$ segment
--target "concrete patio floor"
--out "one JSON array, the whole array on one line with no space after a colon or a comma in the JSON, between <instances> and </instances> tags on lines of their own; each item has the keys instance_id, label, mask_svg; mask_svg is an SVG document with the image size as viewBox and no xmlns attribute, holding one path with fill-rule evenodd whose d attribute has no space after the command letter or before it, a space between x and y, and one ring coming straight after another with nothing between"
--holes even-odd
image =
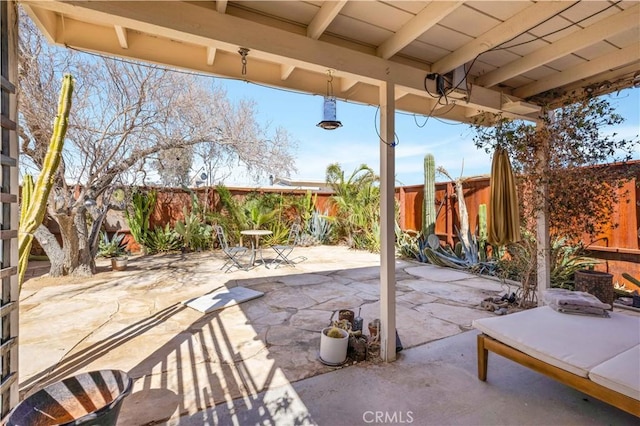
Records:
<instances>
[{"instance_id":1,"label":"concrete patio floor","mask_svg":"<svg viewBox=\"0 0 640 426\"><path fill-rule=\"evenodd\" d=\"M370 424L364 413L382 411L404 413L385 423L408 423L408 410L416 424L548 424L553 418L564 424L596 424L605 418L608 424L625 424L633 417L591 399L585 412L583 395L495 356L490 360L489 382L481 383L475 376L475 331L470 331L473 319L494 315L478 307L483 298L506 293L509 289L497 281L449 269L397 260L397 329L404 348L395 364L362 363L337 369L318 362L319 330L327 325L334 309L361 309L365 323L379 316L379 255L337 247L297 248L294 254L308 258L292 268L267 269L262 267L225 274L219 270L223 262L220 252L131 258L126 272L112 272L101 264L102 272L90 278L32 278L23 285L20 308L20 390L26 394L73 374L100 369L121 369L135 380L133 391L124 401L118 425L175 424ZM205 315L180 303L223 287L241 286L264 292L265 296ZM561 394L555 403L556 417L548 417L548 400Z\"/></svg>"}]
</instances>

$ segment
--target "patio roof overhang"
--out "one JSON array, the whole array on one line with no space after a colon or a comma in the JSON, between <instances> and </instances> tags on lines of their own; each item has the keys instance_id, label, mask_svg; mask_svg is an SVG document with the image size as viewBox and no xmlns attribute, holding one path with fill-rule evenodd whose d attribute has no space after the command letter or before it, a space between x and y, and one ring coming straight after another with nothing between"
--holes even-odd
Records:
<instances>
[{"instance_id":1,"label":"patio roof overhang","mask_svg":"<svg viewBox=\"0 0 640 426\"><path fill-rule=\"evenodd\" d=\"M538 106L553 105L572 92L608 93L639 83L637 74L640 67L640 6L634 1L553 2L429 1L169 1L154 2L142 1L21 1L29 14L52 43L97 52L262 83L267 85L321 95L326 93L327 71L332 70L334 78L334 94L337 98L374 105L379 105L379 81L394 82L396 109L425 115L430 113L453 120L467 122L484 113L502 113L509 117L535 120ZM447 94L447 104L441 100L436 81L424 78L431 73L454 79L458 88ZM247 72L243 75L238 49L249 48ZM466 83L456 83L468 72Z\"/></svg>"},{"instance_id":2,"label":"patio roof overhang","mask_svg":"<svg viewBox=\"0 0 640 426\"><path fill-rule=\"evenodd\" d=\"M382 354L387 361L395 358L394 192L394 149L384 141L394 140L394 111L399 110L465 122L486 118L489 124L495 114L535 121L541 108L561 105L571 94L604 94L640 84L640 4L636 1L543 2L523 1L338 1L182 1L162 2L136 1L20 1L28 13L52 43L89 51L151 62L325 96L329 70L333 77L333 95L339 99L380 106L380 159L382 210L381 243ZM249 49L246 75L242 71L239 48Z\"/></svg>"}]
</instances>

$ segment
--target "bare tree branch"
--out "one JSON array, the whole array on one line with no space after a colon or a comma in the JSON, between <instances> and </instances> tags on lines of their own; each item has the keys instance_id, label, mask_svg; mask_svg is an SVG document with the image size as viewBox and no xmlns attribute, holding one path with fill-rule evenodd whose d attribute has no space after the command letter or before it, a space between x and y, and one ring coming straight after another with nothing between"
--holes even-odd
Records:
<instances>
[{"instance_id":1,"label":"bare tree branch","mask_svg":"<svg viewBox=\"0 0 640 426\"><path fill-rule=\"evenodd\" d=\"M108 193L115 182L132 184L152 171L149 167L151 157L158 157L163 151L183 149L193 158L193 148L201 143L211 146L207 158L211 164L223 164L231 160L241 163L253 174L287 174L293 169L294 159L290 152L295 143L283 129L269 136L268 127L258 124L255 104L247 100L232 105L223 89L210 85L210 80L173 72L153 66L139 66L113 59L96 59L73 51L47 45L26 15L22 13L19 44L20 132L21 155L40 168L49 143L60 81L63 73L71 73L75 77L74 107L71 113L63 155L63 160L48 208L51 218L59 223L65 246L57 249L64 251L64 273L92 271L98 230L109 207ZM98 203L92 213L94 228L88 231L86 204Z\"/></svg>"}]
</instances>

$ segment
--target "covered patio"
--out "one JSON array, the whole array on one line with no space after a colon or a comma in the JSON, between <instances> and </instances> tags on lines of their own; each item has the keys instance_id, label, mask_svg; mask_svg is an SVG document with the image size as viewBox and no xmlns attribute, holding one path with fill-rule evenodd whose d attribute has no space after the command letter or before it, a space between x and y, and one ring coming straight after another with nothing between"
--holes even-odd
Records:
<instances>
[{"instance_id":1,"label":"covered patio","mask_svg":"<svg viewBox=\"0 0 640 426\"><path fill-rule=\"evenodd\" d=\"M396 318L395 307L394 256L395 114L397 110L465 122L483 122L490 126L498 113L503 117L533 121L548 108L558 107L570 94L603 94L638 84L640 8L634 1L606 2L442 2L274 1L126 2L22 1L27 12L51 42L73 48L140 60L358 102L380 106L381 258L381 313L383 359L394 360ZM543 208L538 219L539 265L539 291L549 287L548 227Z\"/></svg>"},{"instance_id":2,"label":"covered patio","mask_svg":"<svg viewBox=\"0 0 640 426\"><path fill-rule=\"evenodd\" d=\"M640 84L639 5L634 1L554 2L433 2L285 1L119 2L21 1L25 9L52 43L89 51L130 58L327 96L327 76L334 78L332 95L340 99L380 106L380 121L381 231L378 316L382 324L382 357L386 362L395 360L395 330L402 331L401 294L395 260L394 238L395 110L465 122L480 121L491 124L497 115L535 121L544 108L559 106L570 94L603 94ZM18 292L16 272L17 204L18 186L15 87L17 73L15 12L3 2L3 104L3 190L5 258L3 273L3 341L14 341L3 349L3 415L18 402L18 383L28 379L18 376ZM549 286L548 228L544 211L538 217L539 291Z\"/></svg>"},{"instance_id":3,"label":"covered patio","mask_svg":"<svg viewBox=\"0 0 640 426\"><path fill-rule=\"evenodd\" d=\"M477 332L471 329L471 320L495 315L481 308L480 301L518 289L512 285L446 268L400 260L396 262L398 332L403 348L393 366L372 361L333 367L323 365L318 358L320 330L327 325L334 310L361 307L365 325L379 315L379 256L342 247L321 246L296 249L296 255L308 258L292 268L265 269L262 265L249 271L222 273L223 255L219 252L133 258L126 272L112 272L104 265L92 280L33 278L26 282L21 299L21 392L30 394L51 382L82 372L113 368L128 372L135 382L131 395L125 399L118 424L170 424L179 425L226 424L367 424L380 412L397 416L393 424L412 417L415 424L599 424L603 422L633 424L632 416L500 358L491 358L492 378L487 384L476 380L475 339ZM180 302L223 288L240 287L264 292L264 296L205 315ZM563 404L577 408L568 411Z\"/></svg>"}]
</instances>

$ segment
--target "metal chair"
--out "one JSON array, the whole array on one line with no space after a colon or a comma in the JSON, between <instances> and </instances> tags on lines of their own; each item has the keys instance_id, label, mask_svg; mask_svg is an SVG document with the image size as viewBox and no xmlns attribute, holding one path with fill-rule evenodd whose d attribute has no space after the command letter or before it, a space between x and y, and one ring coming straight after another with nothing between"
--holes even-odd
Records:
<instances>
[{"instance_id":1,"label":"metal chair","mask_svg":"<svg viewBox=\"0 0 640 426\"><path fill-rule=\"evenodd\" d=\"M294 223L291 227L289 233L288 239L286 245L275 245L271 246L277 254L276 258L271 261L271 264L277 263L276 265L276 269L282 264L286 264L295 267L295 264L290 256L295 247L298 245L300 236L301 229L299 223ZM306 258L299 256L302 260L306 260Z\"/></svg>"},{"instance_id":2,"label":"metal chair","mask_svg":"<svg viewBox=\"0 0 640 426\"><path fill-rule=\"evenodd\" d=\"M242 270L248 270L248 266L241 265L239 258L250 250L246 247L240 246L234 246L230 247L223 229L221 225L214 225L213 227L217 235L220 246L222 250L228 258L225 264L220 269L228 272L235 267Z\"/></svg>"}]
</instances>

